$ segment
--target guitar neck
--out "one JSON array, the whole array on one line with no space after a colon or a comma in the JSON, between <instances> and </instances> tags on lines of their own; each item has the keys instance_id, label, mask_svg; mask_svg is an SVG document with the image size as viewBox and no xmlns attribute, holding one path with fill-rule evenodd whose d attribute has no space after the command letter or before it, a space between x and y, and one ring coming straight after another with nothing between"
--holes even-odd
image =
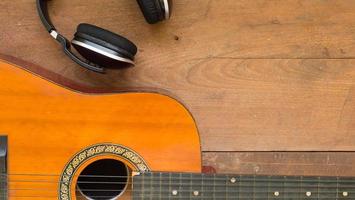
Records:
<instances>
[{"instance_id":1,"label":"guitar neck","mask_svg":"<svg viewBox=\"0 0 355 200\"><path fill-rule=\"evenodd\" d=\"M297 200L304 199L353 199L355 196L355 178L331 177L314 177L292 176L276 176L230 175L181 173L157 173L144 173L133 177L133 200L144 199L222 199L251 200L265 199L269 200L278 199L293 199Z\"/></svg>"}]
</instances>

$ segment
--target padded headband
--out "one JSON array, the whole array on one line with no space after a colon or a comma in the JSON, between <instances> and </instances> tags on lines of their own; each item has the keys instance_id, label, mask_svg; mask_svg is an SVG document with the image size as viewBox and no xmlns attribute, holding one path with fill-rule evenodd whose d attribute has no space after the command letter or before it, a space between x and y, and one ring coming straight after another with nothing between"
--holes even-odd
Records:
<instances>
[{"instance_id":1,"label":"padded headband","mask_svg":"<svg viewBox=\"0 0 355 200\"><path fill-rule=\"evenodd\" d=\"M53 30L56 30L50 19L49 14L48 16L47 0L37 0L37 10L40 18L43 24L49 33Z\"/></svg>"},{"instance_id":2,"label":"padded headband","mask_svg":"<svg viewBox=\"0 0 355 200\"><path fill-rule=\"evenodd\" d=\"M81 66L94 71L99 72L104 72L104 68L100 65L106 65L104 61L98 61L99 65L96 64L92 62L93 60L87 57L81 52L79 51L85 60L75 55L71 50L71 44L64 36L57 32L56 28L51 21L48 13L48 9L47 0L36 0L38 14L44 26L50 35L58 42L62 45L63 50L68 57ZM116 46L120 49L120 56L117 56L122 59L113 58L117 61L133 64L134 57L137 51L136 46L128 40L120 36L114 34L106 30L101 31L101 29L95 27L95 34L106 35L103 41L107 43L111 43ZM152 1L155 6L162 6L157 10L153 10L152 13L159 16L158 20L152 23L155 23L169 17L170 13L168 0L139 0L139 2L145 2ZM106 57L112 59L112 57L108 56L109 53L101 51L93 50L94 47L89 46L93 48L83 47L89 50ZM146 12L146 7L151 8L148 6L143 6L142 11ZM126 51L130 53L129 55L125 54L122 54L122 51ZM165 14L160 12L160 10L165 11ZM78 50L77 43L74 47ZM146 20L147 18L147 14L145 14ZM100 36L98 39L102 39Z\"/></svg>"}]
</instances>

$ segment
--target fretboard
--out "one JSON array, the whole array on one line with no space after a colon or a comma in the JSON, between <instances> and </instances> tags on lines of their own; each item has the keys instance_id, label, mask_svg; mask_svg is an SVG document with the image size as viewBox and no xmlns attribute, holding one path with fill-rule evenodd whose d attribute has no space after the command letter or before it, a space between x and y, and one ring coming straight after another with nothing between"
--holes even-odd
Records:
<instances>
[{"instance_id":1,"label":"fretboard","mask_svg":"<svg viewBox=\"0 0 355 200\"><path fill-rule=\"evenodd\" d=\"M214 199L223 200L227 200L231 199L236 200L287 200L295 200L314 199L324 200L355 199L355 178L325 177L280 176L259 176L237 175L222 175L179 173L145 173L133 177L133 200L164 200L177 199L181 200L188 199L203 199L210 200Z\"/></svg>"}]
</instances>

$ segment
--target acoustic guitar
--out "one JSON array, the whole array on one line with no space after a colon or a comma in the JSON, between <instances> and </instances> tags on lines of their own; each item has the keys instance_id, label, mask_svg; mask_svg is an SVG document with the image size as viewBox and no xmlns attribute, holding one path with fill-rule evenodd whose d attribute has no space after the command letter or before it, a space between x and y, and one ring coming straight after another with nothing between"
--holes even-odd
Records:
<instances>
[{"instance_id":1,"label":"acoustic guitar","mask_svg":"<svg viewBox=\"0 0 355 200\"><path fill-rule=\"evenodd\" d=\"M263 176L247 175L201 174L201 154L199 136L193 117L183 105L167 96L152 93L86 94L69 90L30 73L13 64L1 60L0 70L0 200L27 199L50 199L69 200L82 199L91 200L132 199L136 200L211 199L229 200L318 199L355 199L355 179L342 177Z\"/></svg>"}]
</instances>

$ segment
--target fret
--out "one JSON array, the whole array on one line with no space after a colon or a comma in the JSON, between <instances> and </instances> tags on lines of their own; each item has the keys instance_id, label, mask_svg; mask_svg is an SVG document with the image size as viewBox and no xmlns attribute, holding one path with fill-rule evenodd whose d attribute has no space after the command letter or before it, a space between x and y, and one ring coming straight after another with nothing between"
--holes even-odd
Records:
<instances>
[{"instance_id":1,"label":"fret","mask_svg":"<svg viewBox=\"0 0 355 200\"><path fill-rule=\"evenodd\" d=\"M213 199L216 199L216 182L215 184L216 178L216 174L213 174L213 179L212 180L213 184L212 182L213 188Z\"/></svg>"},{"instance_id":2,"label":"fret","mask_svg":"<svg viewBox=\"0 0 355 200\"><path fill-rule=\"evenodd\" d=\"M132 181L133 187L132 194L133 198L131 199L136 200L142 200L143 198L143 196L141 195L144 188L143 187L143 176L141 175L135 175L137 176L133 176L133 180Z\"/></svg>"},{"instance_id":3,"label":"fret","mask_svg":"<svg viewBox=\"0 0 355 200\"><path fill-rule=\"evenodd\" d=\"M291 200L296 200L303 199L301 195L301 177L298 177L294 176L292 177L284 177L284 188L283 193L285 198Z\"/></svg>"},{"instance_id":4,"label":"fret","mask_svg":"<svg viewBox=\"0 0 355 200\"><path fill-rule=\"evenodd\" d=\"M144 175L146 176L146 180L145 181L147 186L149 182L149 187L145 187L147 188L145 189L149 188L150 192L149 197L145 197L148 198L151 200L163 199L162 198L161 194L162 192L163 177L162 173L151 173Z\"/></svg>"},{"instance_id":5,"label":"fret","mask_svg":"<svg viewBox=\"0 0 355 200\"><path fill-rule=\"evenodd\" d=\"M240 191L239 198L242 199L249 199L247 200L253 199L254 194L254 190L253 186L254 182L253 183L254 177L255 176L249 176L241 175L240 178Z\"/></svg>"},{"instance_id":6,"label":"fret","mask_svg":"<svg viewBox=\"0 0 355 200\"><path fill-rule=\"evenodd\" d=\"M157 194L157 190L158 192L160 188L159 187L160 182L159 180L160 178L159 173L150 173L148 174L150 175L146 174L146 181L145 179L146 186L145 190L149 190L150 191L145 191L147 195L146 196L145 198L151 200L159 198Z\"/></svg>"},{"instance_id":7,"label":"fret","mask_svg":"<svg viewBox=\"0 0 355 200\"><path fill-rule=\"evenodd\" d=\"M270 186L270 176L268 176L267 187L268 195L267 200L271 199L270 198L270 194L274 191L271 191Z\"/></svg>"},{"instance_id":8,"label":"fret","mask_svg":"<svg viewBox=\"0 0 355 200\"><path fill-rule=\"evenodd\" d=\"M180 199L181 195L183 192L181 188L180 178L180 174L178 173L169 173L170 177L169 175L170 194L169 193L170 197L169 199L173 200L177 200ZM165 193L164 191L163 195ZM169 192L168 190L167 192Z\"/></svg>"},{"instance_id":9,"label":"fret","mask_svg":"<svg viewBox=\"0 0 355 200\"><path fill-rule=\"evenodd\" d=\"M319 199L337 199L337 178L335 177L320 177L319 180L319 185L318 189L319 193L318 192Z\"/></svg>"},{"instance_id":10,"label":"fret","mask_svg":"<svg viewBox=\"0 0 355 200\"><path fill-rule=\"evenodd\" d=\"M312 200L317 200L318 194L318 177L302 177L302 181L301 179L302 185L300 193L300 197L303 199Z\"/></svg>"},{"instance_id":11,"label":"fret","mask_svg":"<svg viewBox=\"0 0 355 200\"><path fill-rule=\"evenodd\" d=\"M7 165L7 147L8 149L7 140L7 136L4 136L0 135L0 176L0 200L6 200L8 199L7 188L8 190Z\"/></svg>"},{"instance_id":12,"label":"fret","mask_svg":"<svg viewBox=\"0 0 355 200\"><path fill-rule=\"evenodd\" d=\"M157 184L159 184L158 188L159 186L159 200L163 199L162 198L162 190L163 192L162 188L163 190L162 185L163 184L162 177L162 173L158 173L158 180L156 181L160 182Z\"/></svg>"},{"instance_id":13,"label":"fret","mask_svg":"<svg viewBox=\"0 0 355 200\"><path fill-rule=\"evenodd\" d=\"M192 181L192 174L185 174L183 173L178 176L181 178L180 183L180 187L179 196L183 199L190 199L190 194Z\"/></svg>"},{"instance_id":14,"label":"fret","mask_svg":"<svg viewBox=\"0 0 355 200\"><path fill-rule=\"evenodd\" d=\"M0 200L6 200L5 191L6 191L5 184L4 185L6 177L6 176L1 175L3 174L2 170L1 172L0 170L1 176L0 174Z\"/></svg>"},{"instance_id":15,"label":"fret","mask_svg":"<svg viewBox=\"0 0 355 200\"><path fill-rule=\"evenodd\" d=\"M132 199L134 200L138 200L139 198L140 193L141 195L141 185L142 185L140 180L141 178L141 176L137 174L132 177Z\"/></svg>"},{"instance_id":16,"label":"fret","mask_svg":"<svg viewBox=\"0 0 355 200\"><path fill-rule=\"evenodd\" d=\"M317 199L319 199L320 195L319 196L320 188L320 177L316 178L318 179L317 188Z\"/></svg>"},{"instance_id":17,"label":"fret","mask_svg":"<svg viewBox=\"0 0 355 200\"><path fill-rule=\"evenodd\" d=\"M268 199L270 200L283 199L284 195L284 177L276 176L269 176Z\"/></svg>"},{"instance_id":18,"label":"fret","mask_svg":"<svg viewBox=\"0 0 355 200\"><path fill-rule=\"evenodd\" d=\"M354 178L339 178L338 187L338 195L337 195L339 200L348 199L354 199L355 189Z\"/></svg>"},{"instance_id":19,"label":"fret","mask_svg":"<svg viewBox=\"0 0 355 200\"><path fill-rule=\"evenodd\" d=\"M336 184L337 182L336 189L336 199L338 199L339 189L339 177L337 177L336 182L337 180Z\"/></svg>"},{"instance_id":20,"label":"fret","mask_svg":"<svg viewBox=\"0 0 355 200\"><path fill-rule=\"evenodd\" d=\"M269 194L268 187L269 177L267 176L259 176L255 177L254 191L254 195L255 199L267 199L268 197L268 192Z\"/></svg>"},{"instance_id":21,"label":"fret","mask_svg":"<svg viewBox=\"0 0 355 200\"><path fill-rule=\"evenodd\" d=\"M255 189L256 180L255 182L256 177L254 175L253 180L253 187L252 185L253 189L253 200L255 200L256 187Z\"/></svg>"},{"instance_id":22,"label":"fret","mask_svg":"<svg viewBox=\"0 0 355 200\"><path fill-rule=\"evenodd\" d=\"M151 183L150 182L150 178L148 174L143 173L142 176L142 189L143 191L142 196L142 200L149 200L151 195L151 191L150 187Z\"/></svg>"},{"instance_id":23,"label":"fret","mask_svg":"<svg viewBox=\"0 0 355 200\"><path fill-rule=\"evenodd\" d=\"M226 193L226 199L240 200L239 199L239 193L238 195L239 189L239 177L237 176L229 175L227 176Z\"/></svg>"},{"instance_id":24,"label":"fret","mask_svg":"<svg viewBox=\"0 0 355 200\"><path fill-rule=\"evenodd\" d=\"M170 180L170 173L161 173L160 178L160 190L159 195L161 199L165 199L170 198L171 189Z\"/></svg>"},{"instance_id":25,"label":"fret","mask_svg":"<svg viewBox=\"0 0 355 200\"><path fill-rule=\"evenodd\" d=\"M0 175L0 200L7 200L6 190L7 190L6 184L7 180L7 177L2 175ZM0 171L1 174L3 174L3 171Z\"/></svg>"},{"instance_id":26,"label":"fret","mask_svg":"<svg viewBox=\"0 0 355 200\"><path fill-rule=\"evenodd\" d=\"M202 196L205 197L210 198L214 196L213 188L215 187L213 185L214 175L207 174L203 174L202 177L203 177L202 181L203 185L202 183L203 192Z\"/></svg>"},{"instance_id":27,"label":"fret","mask_svg":"<svg viewBox=\"0 0 355 200\"><path fill-rule=\"evenodd\" d=\"M227 180L227 176L225 175L215 175L214 178L215 178L214 182L215 186L215 197L218 199L226 199L227 194L226 193Z\"/></svg>"},{"instance_id":28,"label":"fret","mask_svg":"<svg viewBox=\"0 0 355 200\"><path fill-rule=\"evenodd\" d=\"M191 180L192 174L185 173L181 173L179 176L181 177L181 188L180 186L181 190L180 195L182 198L183 199L190 199L190 193L192 186L192 178Z\"/></svg>"},{"instance_id":29,"label":"fret","mask_svg":"<svg viewBox=\"0 0 355 200\"><path fill-rule=\"evenodd\" d=\"M203 190L202 183L202 176L199 174L192 174L191 178L192 180L190 195L191 198L189 199L201 199L201 197L203 194L202 188Z\"/></svg>"}]
</instances>

